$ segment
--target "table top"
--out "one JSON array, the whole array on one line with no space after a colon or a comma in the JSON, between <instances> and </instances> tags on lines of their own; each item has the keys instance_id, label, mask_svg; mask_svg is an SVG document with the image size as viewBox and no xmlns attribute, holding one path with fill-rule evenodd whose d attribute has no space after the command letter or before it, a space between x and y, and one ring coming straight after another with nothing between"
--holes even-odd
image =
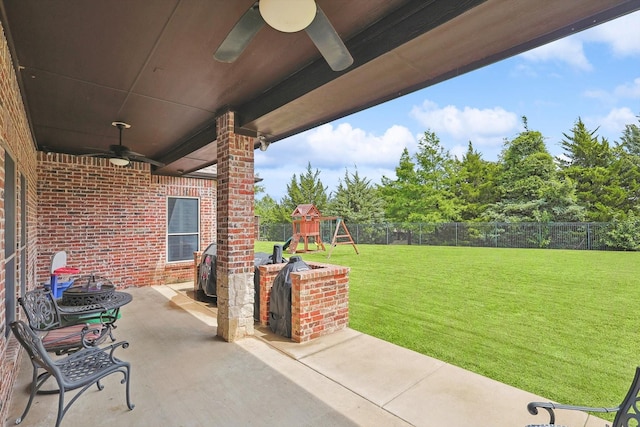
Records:
<instances>
[{"instance_id":1,"label":"table top","mask_svg":"<svg viewBox=\"0 0 640 427\"><path fill-rule=\"evenodd\" d=\"M65 304L64 297L58 304L61 314L65 315L74 314L81 314L96 313L119 308L127 304L132 301L132 295L125 292L117 291L113 291L108 298L93 302L89 302L85 304L77 304L78 300L72 300L73 304ZM95 294L87 292L86 295L95 295ZM83 300L86 302L91 300Z\"/></svg>"}]
</instances>

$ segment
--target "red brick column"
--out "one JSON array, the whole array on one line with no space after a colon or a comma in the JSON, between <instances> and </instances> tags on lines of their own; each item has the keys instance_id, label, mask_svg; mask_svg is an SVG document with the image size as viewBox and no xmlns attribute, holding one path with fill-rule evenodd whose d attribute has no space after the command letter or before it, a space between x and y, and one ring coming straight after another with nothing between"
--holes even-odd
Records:
<instances>
[{"instance_id":1,"label":"red brick column","mask_svg":"<svg viewBox=\"0 0 640 427\"><path fill-rule=\"evenodd\" d=\"M218 327L217 334L229 343L254 333L253 320L254 287L253 283L254 267L254 240L255 230L254 207L254 159L253 138L234 134L234 112L227 112L217 117L217 168L218 180L217 203L217 283Z\"/></svg>"}]
</instances>

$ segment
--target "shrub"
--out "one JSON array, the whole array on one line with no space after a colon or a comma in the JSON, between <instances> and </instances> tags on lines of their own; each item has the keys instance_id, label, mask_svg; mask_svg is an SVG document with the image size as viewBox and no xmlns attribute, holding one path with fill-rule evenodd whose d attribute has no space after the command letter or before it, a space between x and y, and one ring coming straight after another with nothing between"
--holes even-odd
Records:
<instances>
[{"instance_id":1,"label":"shrub","mask_svg":"<svg viewBox=\"0 0 640 427\"><path fill-rule=\"evenodd\" d=\"M606 236L605 241L610 248L618 250L635 251L640 250L640 216L636 215L633 211L629 211L626 217L622 218L616 218L611 224Z\"/></svg>"}]
</instances>

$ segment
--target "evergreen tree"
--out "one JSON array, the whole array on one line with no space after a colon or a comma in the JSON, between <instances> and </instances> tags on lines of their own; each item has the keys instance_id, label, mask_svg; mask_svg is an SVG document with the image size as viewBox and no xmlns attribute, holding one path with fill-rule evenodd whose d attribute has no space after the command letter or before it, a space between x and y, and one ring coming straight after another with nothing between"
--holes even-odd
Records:
<instances>
[{"instance_id":1,"label":"evergreen tree","mask_svg":"<svg viewBox=\"0 0 640 427\"><path fill-rule=\"evenodd\" d=\"M399 165L396 169L396 180L392 180L386 177L382 179L381 193L385 203L385 212L388 219L395 222L426 222L433 223L453 221L459 219L458 206L454 199L453 185L454 161L446 150L442 147L436 134L430 131L426 131L418 143L418 151L412 160L406 148L402 153Z\"/></svg>"},{"instance_id":2,"label":"evergreen tree","mask_svg":"<svg viewBox=\"0 0 640 427\"><path fill-rule=\"evenodd\" d=\"M412 215L411 222L429 222L433 223L454 221L459 219L459 206L454 195L454 179L455 163L449 152L445 150L436 134L431 131L425 131L418 144L418 150L415 155L418 179L421 189L422 196L419 200L418 208Z\"/></svg>"},{"instance_id":3,"label":"evergreen tree","mask_svg":"<svg viewBox=\"0 0 640 427\"><path fill-rule=\"evenodd\" d=\"M385 215L388 220L395 222L405 222L410 221L411 214L417 207L418 201L421 196L421 189L415 168L415 164L412 160L406 147L401 154L399 165L395 168L396 176L395 181L383 175L379 191L384 201L385 209Z\"/></svg>"},{"instance_id":4,"label":"evergreen tree","mask_svg":"<svg viewBox=\"0 0 640 427\"><path fill-rule=\"evenodd\" d=\"M605 139L599 139L596 134L597 129L589 132L580 117L572 129L570 134L563 133L564 139L560 142L564 152L564 157L557 158L561 167L565 169L571 166L585 168L601 167L606 168L610 167L613 157L608 141Z\"/></svg>"},{"instance_id":5,"label":"evergreen tree","mask_svg":"<svg viewBox=\"0 0 640 427\"><path fill-rule=\"evenodd\" d=\"M621 138L621 147L628 153L636 156L640 156L640 127L634 123L626 125ZM640 123L640 116L637 117Z\"/></svg>"},{"instance_id":6,"label":"evergreen tree","mask_svg":"<svg viewBox=\"0 0 640 427\"><path fill-rule=\"evenodd\" d=\"M616 160L612 167L612 175L616 177L617 188L617 193L613 193L615 197L610 197L612 210L614 210L614 217L625 217L629 211L633 211L640 212L640 156L628 152L621 147L617 147L614 151L616 154Z\"/></svg>"},{"instance_id":7,"label":"evergreen tree","mask_svg":"<svg viewBox=\"0 0 640 427\"><path fill-rule=\"evenodd\" d=\"M617 173L620 179L620 186L624 191L624 198L618 206L619 210L618 215L624 216L630 211L640 212L640 127L635 124L626 125L621 138L620 149L618 152L618 161L615 167L614 173ZM636 116L640 121L640 116Z\"/></svg>"},{"instance_id":8,"label":"evergreen tree","mask_svg":"<svg viewBox=\"0 0 640 427\"><path fill-rule=\"evenodd\" d=\"M287 186L287 193L280 202L281 210L280 216L287 215L286 221L291 222L290 214L294 211L297 206L301 204L314 204L321 213L328 207L329 199L326 192L327 188L322 183L319 177L321 171L312 169L311 163L309 162L305 173L301 174L299 178L294 174L290 182Z\"/></svg>"},{"instance_id":9,"label":"evergreen tree","mask_svg":"<svg viewBox=\"0 0 640 427\"><path fill-rule=\"evenodd\" d=\"M553 158L546 149L543 136L540 132L529 130L526 118L522 118L525 130L511 141L506 141L501 157L501 167L499 181L499 188L502 200L492 205L487 212L490 218L495 221L518 222L582 221L585 210L576 204L575 188L573 182L569 179L562 180L558 175Z\"/></svg>"},{"instance_id":10,"label":"evergreen tree","mask_svg":"<svg viewBox=\"0 0 640 427\"><path fill-rule=\"evenodd\" d=\"M605 138L600 139L596 134L597 130L589 131L579 117L570 134L565 134L561 145L564 150L563 156L557 159L562 171L563 176L573 180L576 186L576 194L578 203L586 209L586 219L593 221L610 221L615 215L625 197L620 184L620 175L616 170L616 155Z\"/></svg>"},{"instance_id":11,"label":"evergreen tree","mask_svg":"<svg viewBox=\"0 0 640 427\"><path fill-rule=\"evenodd\" d=\"M457 166L455 177L455 191L456 197L460 204L460 216L462 221L476 221L481 219L488 206L497 201L497 197L495 181L497 170L497 164L483 160L481 154L474 150L471 140L468 144L468 149L461 161L456 162Z\"/></svg>"},{"instance_id":12,"label":"evergreen tree","mask_svg":"<svg viewBox=\"0 0 640 427\"><path fill-rule=\"evenodd\" d=\"M345 222L361 223L380 223L384 221L384 216L383 201L375 188L370 184L370 180L361 178L357 170L351 175L348 170L345 170L344 178L339 181L338 187L334 197L331 203L330 214L341 217Z\"/></svg>"},{"instance_id":13,"label":"evergreen tree","mask_svg":"<svg viewBox=\"0 0 640 427\"><path fill-rule=\"evenodd\" d=\"M262 196L262 198L255 200L254 206L255 214L260 217L260 224L272 224L281 223L281 217L279 214L279 207L277 203L273 198L268 195Z\"/></svg>"}]
</instances>

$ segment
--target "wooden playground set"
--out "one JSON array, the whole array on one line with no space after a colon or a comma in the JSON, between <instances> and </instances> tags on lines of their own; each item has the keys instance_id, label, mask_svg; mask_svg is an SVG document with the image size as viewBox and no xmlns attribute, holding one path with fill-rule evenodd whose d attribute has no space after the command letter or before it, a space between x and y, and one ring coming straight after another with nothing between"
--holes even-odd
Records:
<instances>
[{"instance_id":1,"label":"wooden playground set","mask_svg":"<svg viewBox=\"0 0 640 427\"><path fill-rule=\"evenodd\" d=\"M282 248L290 254L326 250L322 238L320 227L322 221L335 221L335 230L330 245L330 249L328 254L328 258L330 257L334 247L338 245L348 244L352 245L356 253L359 254L358 249L344 221L339 217L323 217L315 205L311 204L302 204L297 206L291 215L293 219L292 224L292 235ZM315 244L315 250L309 250L309 244Z\"/></svg>"}]
</instances>

